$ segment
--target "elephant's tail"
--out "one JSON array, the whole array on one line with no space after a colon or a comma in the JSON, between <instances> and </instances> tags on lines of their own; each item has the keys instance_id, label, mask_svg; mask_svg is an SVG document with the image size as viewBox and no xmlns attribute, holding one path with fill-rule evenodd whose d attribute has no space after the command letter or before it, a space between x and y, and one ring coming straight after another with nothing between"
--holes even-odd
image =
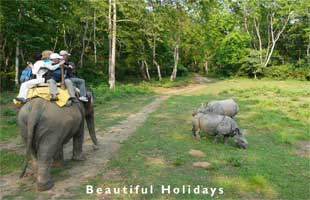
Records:
<instances>
[{"instance_id":1,"label":"elephant's tail","mask_svg":"<svg viewBox=\"0 0 310 200\"><path fill-rule=\"evenodd\" d=\"M33 112L30 111L27 123L27 129L26 146L26 157L22 171L20 175L20 178L24 177L25 173L27 169L29 160L31 159L31 155L34 154L35 150L33 148L33 144L34 134L37 118L38 117L33 117L37 115L38 114L34 112L36 112L35 109L32 109Z\"/></svg>"},{"instance_id":2,"label":"elephant's tail","mask_svg":"<svg viewBox=\"0 0 310 200\"><path fill-rule=\"evenodd\" d=\"M19 178L23 178L25 174L26 170L28 166L28 159L26 159L24 165L22 169L22 171L19 177Z\"/></svg>"}]
</instances>

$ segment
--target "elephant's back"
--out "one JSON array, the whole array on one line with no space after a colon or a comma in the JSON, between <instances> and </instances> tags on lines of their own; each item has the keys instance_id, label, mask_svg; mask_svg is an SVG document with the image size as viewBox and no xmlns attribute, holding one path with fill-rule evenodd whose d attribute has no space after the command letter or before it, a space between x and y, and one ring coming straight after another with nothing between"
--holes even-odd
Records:
<instances>
[{"instance_id":1,"label":"elephant's back","mask_svg":"<svg viewBox=\"0 0 310 200\"><path fill-rule=\"evenodd\" d=\"M83 118L83 113L80 107L77 103L72 104L72 106L68 106L60 107L56 104L52 102L39 98L35 98L26 104L22 107L23 115L29 115L25 118L33 117L37 117L36 124L37 124L36 128L36 132L41 135L52 131L59 132L68 131L72 132L77 130L79 126L78 125L82 122Z\"/></svg>"},{"instance_id":2,"label":"elephant's back","mask_svg":"<svg viewBox=\"0 0 310 200\"><path fill-rule=\"evenodd\" d=\"M76 104L71 105L73 106L65 107L60 107L54 103L50 102L47 102L41 117L40 120L41 121L47 122L49 125L54 126L56 125L60 127L65 127L74 124L79 124L83 119L82 112L78 105Z\"/></svg>"}]
</instances>

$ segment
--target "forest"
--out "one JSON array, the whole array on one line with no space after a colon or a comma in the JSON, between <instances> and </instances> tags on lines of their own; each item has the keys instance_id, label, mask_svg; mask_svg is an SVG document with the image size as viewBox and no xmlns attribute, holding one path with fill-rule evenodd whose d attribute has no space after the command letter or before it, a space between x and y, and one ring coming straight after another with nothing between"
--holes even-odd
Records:
<instances>
[{"instance_id":1,"label":"forest","mask_svg":"<svg viewBox=\"0 0 310 200\"><path fill-rule=\"evenodd\" d=\"M48 49L58 52L63 49L72 53L71 60L75 62L79 69L79 76L85 79L90 84L97 85L102 83L107 84L111 88L115 88L115 82L160 81L165 78L173 81L192 72L204 73L211 76L222 77L241 76L253 78L289 79L310 80L310 3L306 0L168 0L81 0L77 1L65 0L48 1L44 0L0 0L0 51L1 89L8 90L14 89L19 84L18 80L22 70L27 66L27 61L32 61L33 54Z\"/></svg>"}]
</instances>

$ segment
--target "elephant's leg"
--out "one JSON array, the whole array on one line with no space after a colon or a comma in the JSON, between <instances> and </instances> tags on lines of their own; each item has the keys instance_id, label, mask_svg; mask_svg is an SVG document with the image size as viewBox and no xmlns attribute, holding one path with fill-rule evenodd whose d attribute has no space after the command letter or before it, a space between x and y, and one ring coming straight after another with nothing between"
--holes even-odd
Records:
<instances>
[{"instance_id":1,"label":"elephant's leg","mask_svg":"<svg viewBox=\"0 0 310 200\"><path fill-rule=\"evenodd\" d=\"M46 158L45 157L47 156L43 155L38 160L38 169L37 182L37 186L39 191L44 191L49 189L53 187L54 185L53 181L52 181L50 173L52 161L52 157ZM42 158L43 157L45 158Z\"/></svg>"},{"instance_id":2,"label":"elephant's leg","mask_svg":"<svg viewBox=\"0 0 310 200\"><path fill-rule=\"evenodd\" d=\"M31 166L33 173L35 176L36 177L38 173L38 167L37 160L33 155L31 158Z\"/></svg>"},{"instance_id":3,"label":"elephant's leg","mask_svg":"<svg viewBox=\"0 0 310 200\"><path fill-rule=\"evenodd\" d=\"M63 147L61 144L61 146L57 151L54 157L54 160L52 166L55 167L63 167L64 165L64 158L63 151Z\"/></svg>"},{"instance_id":4,"label":"elephant's leg","mask_svg":"<svg viewBox=\"0 0 310 200\"><path fill-rule=\"evenodd\" d=\"M83 153L83 149L84 135L84 124L82 121L82 124L77 135L76 133L73 137L73 155L72 160L78 161L82 161L87 159Z\"/></svg>"},{"instance_id":5,"label":"elephant's leg","mask_svg":"<svg viewBox=\"0 0 310 200\"><path fill-rule=\"evenodd\" d=\"M38 190L41 191L47 190L53 187L54 186L54 182L51 178L51 174L50 173L54 155L59 148L57 145L57 141L50 140L46 140L49 142L46 142L42 141L38 151L38 158L37 163L38 167L37 184Z\"/></svg>"}]
</instances>

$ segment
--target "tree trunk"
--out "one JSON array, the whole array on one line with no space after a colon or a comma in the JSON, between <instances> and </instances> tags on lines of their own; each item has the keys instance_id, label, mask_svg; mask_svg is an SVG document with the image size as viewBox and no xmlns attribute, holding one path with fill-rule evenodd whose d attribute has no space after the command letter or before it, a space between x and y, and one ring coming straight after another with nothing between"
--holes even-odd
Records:
<instances>
[{"instance_id":1,"label":"tree trunk","mask_svg":"<svg viewBox=\"0 0 310 200\"><path fill-rule=\"evenodd\" d=\"M143 80L148 80L148 79L145 68L145 63L146 63L144 59L145 55L145 47L143 43L142 46L141 58L142 57L140 68L140 72L142 76Z\"/></svg>"},{"instance_id":2,"label":"tree trunk","mask_svg":"<svg viewBox=\"0 0 310 200\"><path fill-rule=\"evenodd\" d=\"M208 60L206 60L205 63L204 67L206 75L208 72Z\"/></svg>"},{"instance_id":3,"label":"tree trunk","mask_svg":"<svg viewBox=\"0 0 310 200\"><path fill-rule=\"evenodd\" d=\"M94 15L93 24L94 28L93 26L94 30L93 31L94 45L94 61L96 65L97 63L97 54L96 39L96 7L94 10Z\"/></svg>"},{"instance_id":4,"label":"tree trunk","mask_svg":"<svg viewBox=\"0 0 310 200\"><path fill-rule=\"evenodd\" d=\"M20 46L19 48L20 42L18 38L16 40L16 47L15 62L15 85L18 86L19 84L18 78L19 76L19 55L20 49L19 51Z\"/></svg>"},{"instance_id":5,"label":"tree trunk","mask_svg":"<svg viewBox=\"0 0 310 200\"><path fill-rule=\"evenodd\" d=\"M155 59L154 62L155 66L156 65L159 79L159 81L162 81L161 70L160 71L160 66L156 61Z\"/></svg>"},{"instance_id":6,"label":"tree trunk","mask_svg":"<svg viewBox=\"0 0 310 200\"><path fill-rule=\"evenodd\" d=\"M146 61L144 61L145 63L145 68L148 81L149 80L151 79L149 72L148 65Z\"/></svg>"},{"instance_id":7,"label":"tree trunk","mask_svg":"<svg viewBox=\"0 0 310 200\"><path fill-rule=\"evenodd\" d=\"M65 47L68 49L68 46L66 38L66 29L64 23L63 25L63 38ZM70 45L71 47L71 44Z\"/></svg>"},{"instance_id":8,"label":"tree trunk","mask_svg":"<svg viewBox=\"0 0 310 200\"><path fill-rule=\"evenodd\" d=\"M153 64L156 66L158 74L159 81L162 81L162 79L160 67L158 63L156 61L156 37L154 33L153 38Z\"/></svg>"},{"instance_id":9,"label":"tree trunk","mask_svg":"<svg viewBox=\"0 0 310 200\"><path fill-rule=\"evenodd\" d=\"M0 69L3 69L2 66L2 60L1 59L3 59L4 65L5 66L6 57L5 50L7 39L5 38L2 44L2 40L1 43L1 48L0 61ZM6 72L6 68L4 68L4 72L5 70Z\"/></svg>"},{"instance_id":10,"label":"tree trunk","mask_svg":"<svg viewBox=\"0 0 310 200\"><path fill-rule=\"evenodd\" d=\"M56 36L55 43L54 42L53 53L55 51L57 44L58 40L58 36Z\"/></svg>"},{"instance_id":11,"label":"tree trunk","mask_svg":"<svg viewBox=\"0 0 310 200\"><path fill-rule=\"evenodd\" d=\"M20 52L21 62L19 63L23 64L26 63L24 55L23 50L24 49L20 48Z\"/></svg>"},{"instance_id":12,"label":"tree trunk","mask_svg":"<svg viewBox=\"0 0 310 200\"><path fill-rule=\"evenodd\" d=\"M272 45L271 43L270 53L268 50L267 52L265 61L263 66L266 67L267 67L268 64L273 53L273 51L275 47L276 43L280 37L287 25L289 21L290 17L292 13L291 11L288 15L286 20L284 24L283 25L282 29L277 32L273 28L273 20L274 14L273 12L270 16L270 29L271 39Z\"/></svg>"},{"instance_id":13,"label":"tree trunk","mask_svg":"<svg viewBox=\"0 0 310 200\"><path fill-rule=\"evenodd\" d=\"M112 11L113 15L112 24L112 33L111 50L111 60L109 68L109 81L110 89L114 89L115 87L115 60L116 36L116 0L109 0L112 1Z\"/></svg>"},{"instance_id":14,"label":"tree trunk","mask_svg":"<svg viewBox=\"0 0 310 200\"><path fill-rule=\"evenodd\" d=\"M16 44L15 59L15 84L18 88L19 82L19 61L20 45L20 41L18 37L16 39ZM19 23L21 20L21 9L17 10L19 11Z\"/></svg>"},{"instance_id":15,"label":"tree trunk","mask_svg":"<svg viewBox=\"0 0 310 200\"><path fill-rule=\"evenodd\" d=\"M170 77L170 80L173 81L176 79L177 72L177 68L179 56L179 39L180 41L179 35L176 42L176 44L174 52L174 67L172 73Z\"/></svg>"},{"instance_id":16,"label":"tree trunk","mask_svg":"<svg viewBox=\"0 0 310 200\"><path fill-rule=\"evenodd\" d=\"M148 80L147 77L145 69L145 63L143 59L141 62L140 68L140 72L142 76L143 80Z\"/></svg>"},{"instance_id":17,"label":"tree trunk","mask_svg":"<svg viewBox=\"0 0 310 200\"><path fill-rule=\"evenodd\" d=\"M110 74L111 58L112 58L111 54L112 55L111 51L112 43L112 12L111 14L112 10L112 0L109 0L109 4L108 19L108 35L109 39L108 37L109 41L109 74Z\"/></svg>"},{"instance_id":18,"label":"tree trunk","mask_svg":"<svg viewBox=\"0 0 310 200\"><path fill-rule=\"evenodd\" d=\"M88 2L87 11L87 16L86 23L84 27L84 31L82 41L82 49L80 59L80 67L83 68L84 50L85 52L85 43L87 35L88 25L89 8L89 4Z\"/></svg>"},{"instance_id":19,"label":"tree trunk","mask_svg":"<svg viewBox=\"0 0 310 200\"><path fill-rule=\"evenodd\" d=\"M255 17L254 21L254 25L256 32L259 42L259 46L260 58L260 62L262 66L263 63L263 57L262 53L263 55L262 42L260 33L260 29L259 24L256 19Z\"/></svg>"}]
</instances>

